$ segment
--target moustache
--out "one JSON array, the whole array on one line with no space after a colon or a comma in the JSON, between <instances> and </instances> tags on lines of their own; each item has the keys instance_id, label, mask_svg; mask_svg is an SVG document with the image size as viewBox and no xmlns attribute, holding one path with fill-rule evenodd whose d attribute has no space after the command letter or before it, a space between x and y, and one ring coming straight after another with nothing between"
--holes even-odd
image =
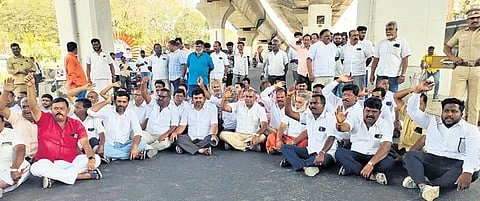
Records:
<instances>
[{"instance_id":1,"label":"moustache","mask_svg":"<svg viewBox=\"0 0 480 201\"><path fill-rule=\"evenodd\" d=\"M55 116L59 115L64 116L62 113L59 113L55 114Z\"/></svg>"}]
</instances>

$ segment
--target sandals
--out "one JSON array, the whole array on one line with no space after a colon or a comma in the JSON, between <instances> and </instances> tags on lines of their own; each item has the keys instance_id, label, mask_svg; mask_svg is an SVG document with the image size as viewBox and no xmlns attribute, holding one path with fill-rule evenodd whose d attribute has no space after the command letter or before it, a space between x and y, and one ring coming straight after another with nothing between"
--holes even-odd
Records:
<instances>
[{"instance_id":1,"label":"sandals","mask_svg":"<svg viewBox=\"0 0 480 201\"><path fill-rule=\"evenodd\" d=\"M90 174L90 179L93 180L100 180L103 176L101 172L98 168L95 169L87 172Z\"/></svg>"}]
</instances>

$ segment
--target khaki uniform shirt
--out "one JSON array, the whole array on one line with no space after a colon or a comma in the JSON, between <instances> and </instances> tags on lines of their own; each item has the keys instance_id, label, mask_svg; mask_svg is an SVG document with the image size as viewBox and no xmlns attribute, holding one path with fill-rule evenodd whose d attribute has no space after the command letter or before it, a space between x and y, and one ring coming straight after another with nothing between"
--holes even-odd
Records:
<instances>
[{"instance_id":1,"label":"khaki uniform shirt","mask_svg":"<svg viewBox=\"0 0 480 201\"><path fill-rule=\"evenodd\" d=\"M458 57L462 58L465 62L472 61L476 61L480 59L480 28L476 28L478 29L474 31L472 31L468 28L464 29L456 32L452 38L448 41L446 45L450 47L453 47L458 44Z\"/></svg>"},{"instance_id":2,"label":"khaki uniform shirt","mask_svg":"<svg viewBox=\"0 0 480 201\"><path fill-rule=\"evenodd\" d=\"M18 74L18 72L25 72L26 70L34 72L36 71L36 68L31 59L27 57L23 56L14 56L7 59L7 70L10 75L15 79L15 83L14 84L18 87L17 85L25 85L24 78L25 80L25 74ZM23 91L26 91L26 87L25 90Z\"/></svg>"}]
</instances>

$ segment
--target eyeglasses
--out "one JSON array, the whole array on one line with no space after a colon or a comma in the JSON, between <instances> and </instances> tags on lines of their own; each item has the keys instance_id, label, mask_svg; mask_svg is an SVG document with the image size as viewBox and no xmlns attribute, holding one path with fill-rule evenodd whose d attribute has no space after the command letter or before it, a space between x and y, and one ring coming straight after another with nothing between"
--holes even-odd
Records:
<instances>
[{"instance_id":1,"label":"eyeglasses","mask_svg":"<svg viewBox=\"0 0 480 201\"><path fill-rule=\"evenodd\" d=\"M164 98L169 98L169 96L158 96L159 99Z\"/></svg>"},{"instance_id":2,"label":"eyeglasses","mask_svg":"<svg viewBox=\"0 0 480 201\"><path fill-rule=\"evenodd\" d=\"M247 98L253 98L255 96L244 96Z\"/></svg>"}]
</instances>

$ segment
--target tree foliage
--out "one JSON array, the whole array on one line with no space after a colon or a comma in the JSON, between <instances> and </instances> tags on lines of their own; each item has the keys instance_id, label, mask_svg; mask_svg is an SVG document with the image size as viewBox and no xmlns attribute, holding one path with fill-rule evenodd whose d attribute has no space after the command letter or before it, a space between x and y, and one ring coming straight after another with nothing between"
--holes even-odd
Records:
<instances>
[{"instance_id":1,"label":"tree foliage","mask_svg":"<svg viewBox=\"0 0 480 201\"><path fill-rule=\"evenodd\" d=\"M150 45L157 41L163 44L176 37L183 37L185 42L200 39L204 40L208 38L208 25L205 19L199 14L191 0L146 0L142 1L132 0L110 0L112 17L112 26L114 31L126 33L136 40L138 45ZM16 42L20 44L22 49L22 54L26 56L33 56L40 61L60 61L60 49L54 0L0 0L0 44L0 54L11 54L9 46L11 42Z\"/></svg>"}]
</instances>

